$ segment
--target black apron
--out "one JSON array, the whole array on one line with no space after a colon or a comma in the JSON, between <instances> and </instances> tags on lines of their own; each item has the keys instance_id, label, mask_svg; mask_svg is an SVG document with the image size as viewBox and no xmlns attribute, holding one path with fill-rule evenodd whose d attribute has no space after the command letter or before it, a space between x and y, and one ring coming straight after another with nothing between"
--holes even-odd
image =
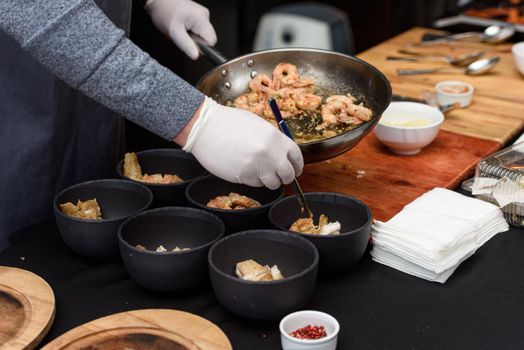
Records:
<instances>
[{"instance_id":1,"label":"black apron","mask_svg":"<svg viewBox=\"0 0 524 350\"><path fill-rule=\"evenodd\" d=\"M52 201L55 194L63 188L82 181L113 176L116 164L123 151L123 118L71 88L53 76L0 29L0 244L0 251L8 245L13 232L50 218L53 214ZM131 13L131 0L97 0L96 2L117 26L129 33Z\"/></svg>"}]
</instances>

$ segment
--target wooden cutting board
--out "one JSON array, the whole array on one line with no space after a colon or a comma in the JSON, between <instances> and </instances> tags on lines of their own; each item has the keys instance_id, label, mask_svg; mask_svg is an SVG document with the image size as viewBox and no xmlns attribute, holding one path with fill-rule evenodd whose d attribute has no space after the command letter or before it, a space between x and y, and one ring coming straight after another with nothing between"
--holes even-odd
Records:
<instances>
[{"instance_id":1,"label":"wooden cutting board","mask_svg":"<svg viewBox=\"0 0 524 350\"><path fill-rule=\"evenodd\" d=\"M4 350L17 349L33 349L42 339L48 331L53 321L55 312L55 301L53 292L49 285L40 277L28 271L16 268L0 266L0 349Z\"/></svg>"},{"instance_id":2,"label":"wooden cutting board","mask_svg":"<svg viewBox=\"0 0 524 350\"><path fill-rule=\"evenodd\" d=\"M427 53L434 52L456 56L465 53L477 51L485 51L485 57L497 55L501 58L500 63L488 74L480 76L468 76L461 73L429 74L406 76L398 76L396 72L398 68L407 69L448 66L442 62L410 62L390 61L386 60L386 56L406 56L398 53L398 49L404 49L410 44L420 42L423 34L429 32L443 34L443 32L422 28L413 28L358 55L358 57L372 64L384 73L391 82L394 94L421 99L423 90L434 91L434 84L444 80L460 80L472 84L476 89L472 105L465 109L454 110L447 113L445 121L442 126L443 130L455 132L464 135L473 136L505 144L524 130L524 77L517 71L511 51L511 44L507 43L494 45L472 43L450 44L441 44L429 47L409 49Z\"/></svg>"},{"instance_id":3,"label":"wooden cutting board","mask_svg":"<svg viewBox=\"0 0 524 350\"><path fill-rule=\"evenodd\" d=\"M84 349L111 350L121 350L125 349L142 350L156 349L169 350L230 350L232 347L226 335L213 323L199 316L189 313L175 310L159 309L146 309L120 313L98 319L80 326L60 336L42 348L42 350L80 350Z\"/></svg>"},{"instance_id":4,"label":"wooden cutting board","mask_svg":"<svg viewBox=\"0 0 524 350\"><path fill-rule=\"evenodd\" d=\"M368 135L353 149L338 157L323 162L306 165L299 181L304 191L311 192L320 191L341 193L355 197L363 201L371 208L374 219L387 220L396 214L407 204L425 192L435 187L455 188L465 179L473 174L476 164L480 159L497 150L501 147L499 143L444 131L440 131L436 139L419 153L411 156L397 155L389 151L378 141L373 132Z\"/></svg>"}]
</instances>

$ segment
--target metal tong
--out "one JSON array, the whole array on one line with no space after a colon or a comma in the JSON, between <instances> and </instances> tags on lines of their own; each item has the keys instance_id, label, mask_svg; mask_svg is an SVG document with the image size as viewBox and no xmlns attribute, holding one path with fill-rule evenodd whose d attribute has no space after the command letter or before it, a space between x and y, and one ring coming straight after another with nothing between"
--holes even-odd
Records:
<instances>
[{"instance_id":1,"label":"metal tong","mask_svg":"<svg viewBox=\"0 0 524 350\"><path fill-rule=\"evenodd\" d=\"M271 109L279 127L282 132L294 142L294 138L287 124L284 120L281 114L275 99L271 97L268 102ZM309 216L307 217L313 218L313 214L308 205L303 192L296 178L295 178L291 184L300 206L301 212L304 213L304 212Z\"/></svg>"}]
</instances>

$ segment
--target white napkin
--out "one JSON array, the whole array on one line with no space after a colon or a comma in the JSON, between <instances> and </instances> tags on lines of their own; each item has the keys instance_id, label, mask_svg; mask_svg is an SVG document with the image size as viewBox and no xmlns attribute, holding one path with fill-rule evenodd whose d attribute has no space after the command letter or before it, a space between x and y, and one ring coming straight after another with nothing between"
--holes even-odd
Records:
<instances>
[{"instance_id":1,"label":"white napkin","mask_svg":"<svg viewBox=\"0 0 524 350\"><path fill-rule=\"evenodd\" d=\"M394 268L405 273L434 282L444 283L450 277L460 264L463 261L470 257L474 252L471 253L463 257L459 263L452 267L439 273L423 268L418 265L400 257L384 249L379 246L375 246L372 251L373 259L375 261Z\"/></svg>"},{"instance_id":2,"label":"white napkin","mask_svg":"<svg viewBox=\"0 0 524 350\"><path fill-rule=\"evenodd\" d=\"M387 222L376 221L373 226L371 235L374 246L371 253L373 260L413 275L433 281L444 283L462 261L473 254L476 250L497 233L508 230L508 226L499 208L492 204L462 195L453 191L441 188L436 188L419 197L411 203L405 206L403 210Z\"/></svg>"}]
</instances>

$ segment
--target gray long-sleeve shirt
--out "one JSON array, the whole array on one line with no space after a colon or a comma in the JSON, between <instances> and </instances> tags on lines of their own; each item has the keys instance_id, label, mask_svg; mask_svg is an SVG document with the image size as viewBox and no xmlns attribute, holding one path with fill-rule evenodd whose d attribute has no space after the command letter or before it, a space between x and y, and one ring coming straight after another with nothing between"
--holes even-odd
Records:
<instances>
[{"instance_id":1,"label":"gray long-sleeve shirt","mask_svg":"<svg viewBox=\"0 0 524 350\"><path fill-rule=\"evenodd\" d=\"M124 32L113 25L92 0L1 0L0 5L0 28L12 37L38 61L58 77L71 86L147 129L168 140L172 141L195 112L202 101L203 95L193 87L142 51L124 36Z\"/></svg>"}]
</instances>

